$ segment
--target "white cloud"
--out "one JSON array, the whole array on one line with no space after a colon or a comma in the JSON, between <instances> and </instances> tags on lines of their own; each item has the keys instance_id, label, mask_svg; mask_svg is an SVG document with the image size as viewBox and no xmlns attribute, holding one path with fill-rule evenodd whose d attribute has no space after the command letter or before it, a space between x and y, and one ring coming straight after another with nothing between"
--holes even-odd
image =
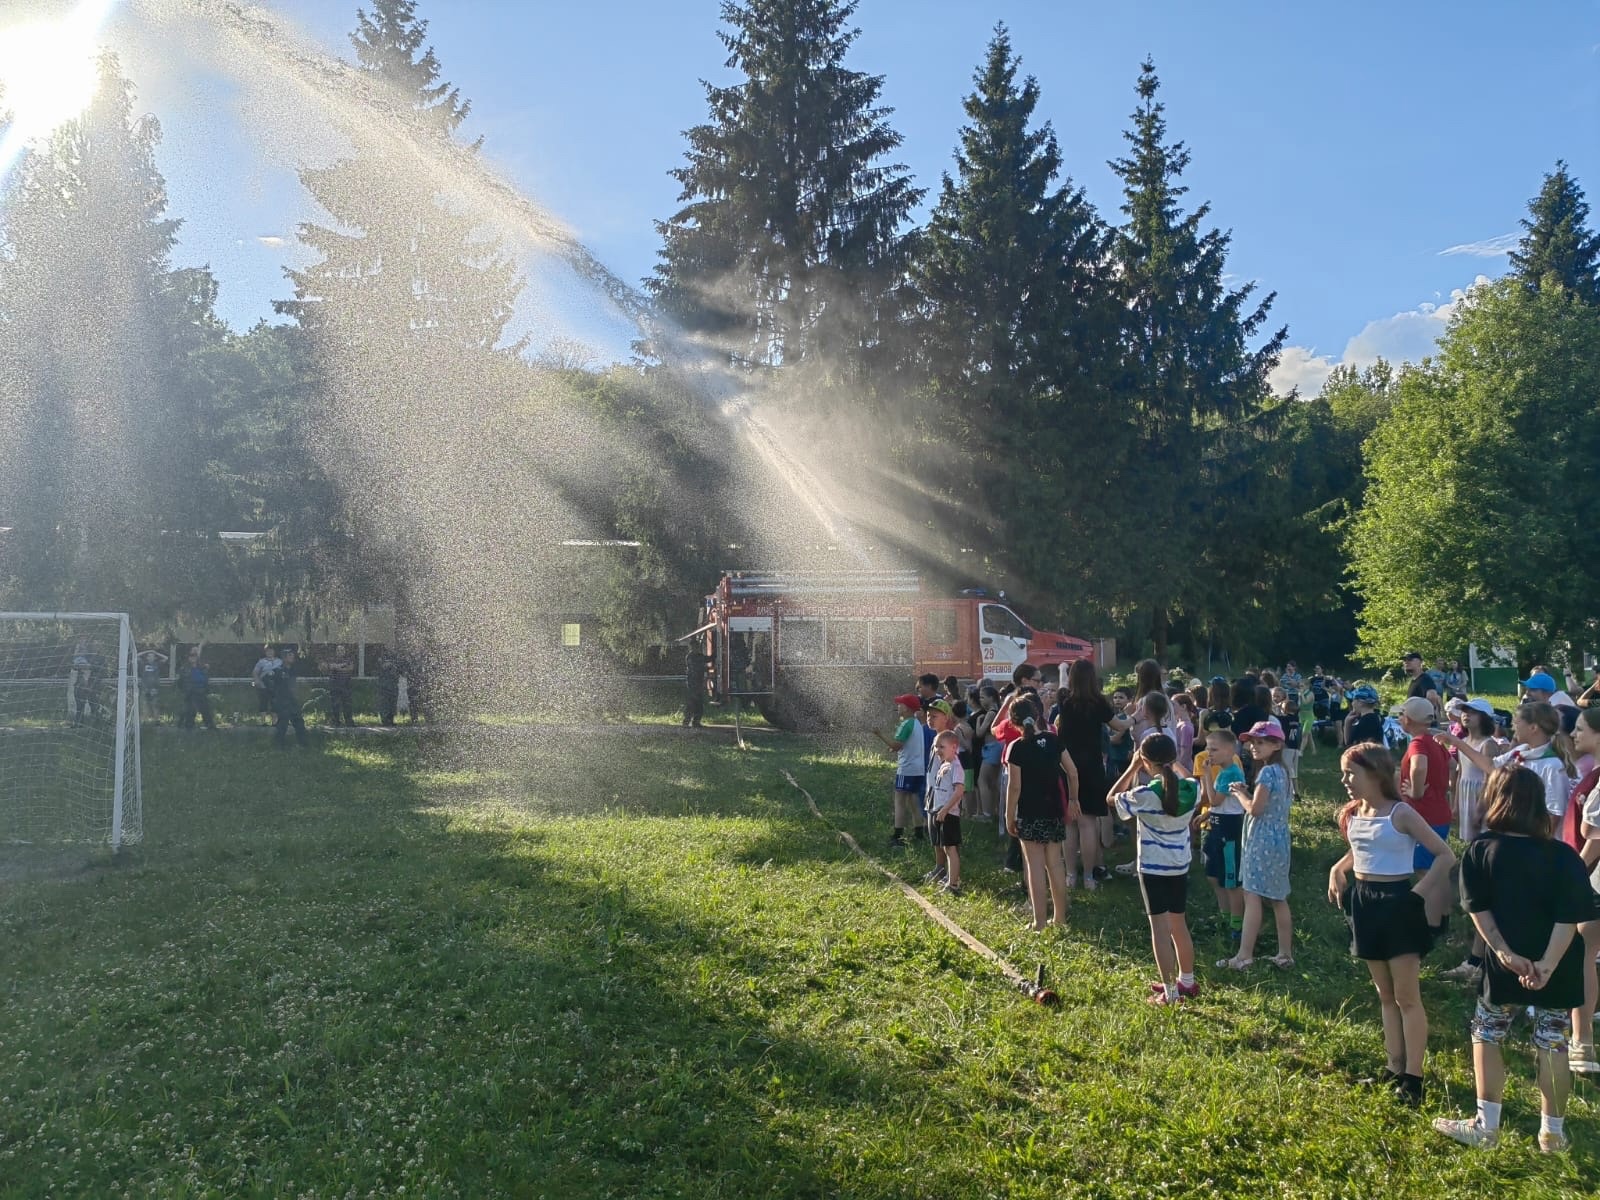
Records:
<instances>
[{"instance_id":1,"label":"white cloud","mask_svg":"<svg viewBox=\"0 0 1600 1200\"><path fill-rule=\"evenodd\" d=\"M1314 349L1300 346L1288 346L1283 351L1278 364L1269 375L1269 384L1276 395L1285 396L1297 389L1301 397L1311 397L1319 392L1337 363L1330 356L1316 354Z\"/></svg>"},{"instance_id":2,"label":"white cloud","mask_svg":"<svg viewBox=\"0 0 1600 1200\"><path fill-rule=\"evenodd\" d=\"M260 245L270 248L280 248L287 244L288 239L281 235L261 235L255 239Z\"/></svg>"},{"instance_id":3,"label":"white cloud","mask_svg":"<svg viewBox=\"0 0 1600 1200\"><path fill-rule=\"evenodd\" d=\"M1477 241L1452 246L1438 252L1440 256L1461 255L1480 257L1496 257L1507 254L1518 246L1522 235L1515 233L1508 233Z\"/></svg>"},{"instance_id":4,"label":"white cloud","mask_svg":"<svg viewBox=\"0 0 1600 1200\"><path fill-rule=\"evenodd\" d=\"M1269 376L1269 385L1281 397L1297 387L1302 398L1316 395L1336 365L1344 365L1362 369L1382 359L1391 363L1415 362L1436 353L1436 343L1459 306L1468 300L1473 289L1490 281L1480 273L1469 288L1453 290L1446 304L1424 302L1415 308L1371 321L1348 341L1340 358L1317 354L1314 348L1287 346L1278 365Z\"/></svg>"}]
</instances>

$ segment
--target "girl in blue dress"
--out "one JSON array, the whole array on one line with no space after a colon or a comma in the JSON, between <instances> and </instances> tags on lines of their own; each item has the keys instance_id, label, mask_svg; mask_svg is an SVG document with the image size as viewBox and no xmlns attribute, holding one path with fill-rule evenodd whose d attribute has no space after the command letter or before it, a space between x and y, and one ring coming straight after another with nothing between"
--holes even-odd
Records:
<instances>
[{"instance_id":1,"label":"girl in blue dress","mask_svg":"<svg viewBox=\"0 0 1600 1200\"><path fill-rule=\"evenodd\" d=\"M1282 968L1293 967L1292 920L1288 899L1290 888L1290 835L1289 820L1292 795L1290 781L1281 760L1286 739L1282 728L1276 720L1259 721L1239 736L1260 768L1253 788L1237 782L1230 790L1246 808L1240 870L1241 886L1245 894L1243 924L1238 953L1217 963L1218 967L1242 971L1251 967L1264 916L1264 905L1271 904L1276 924L1278 953L1269 961Z\"/></svg>"}]
</instances>

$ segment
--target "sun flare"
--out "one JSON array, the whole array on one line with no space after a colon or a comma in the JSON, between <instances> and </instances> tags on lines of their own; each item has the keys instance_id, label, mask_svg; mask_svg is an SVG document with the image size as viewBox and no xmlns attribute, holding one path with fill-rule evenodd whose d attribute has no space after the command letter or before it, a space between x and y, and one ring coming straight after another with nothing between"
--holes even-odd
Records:
<instances>
[{"instance_id":1,"label":"sun flare","mask_svg":"<svg viewBox=\"0 0 1600 1200\"><path fill-rule=\"evenodd\" d=\"M92 101L97 79L96 36L117 0L84 0L68 14L58 19L24 22L0 28L0 114L7 122L0 140L0 175L4 174L32 141L45 136L80 113Z\"/></svg>"}]
</instances>

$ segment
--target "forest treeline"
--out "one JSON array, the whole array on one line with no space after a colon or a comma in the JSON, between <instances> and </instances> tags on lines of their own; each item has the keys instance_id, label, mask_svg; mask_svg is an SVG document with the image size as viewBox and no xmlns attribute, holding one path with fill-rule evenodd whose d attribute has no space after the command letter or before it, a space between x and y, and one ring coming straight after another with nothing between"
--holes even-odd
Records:
<instances>
[{"instance_id":1,"label":"forest treeline","mask_svg":"<svg viewBox=\"0 0 1600 1200\"><path fill-rule=\"evenodd\" d=\"M0 224L0 607L129 610L151 631L193 619L290 630L339 604L391 602L421 622L439 602L441 512L501 513L505 527L530 522L530 499L495 482L522 477L548 497L543 535L637 542L594 575L589 599L607 646L630 657L681 632L720 569L762 552L757 507L778 501L747 489L736 433L681 368L685 345L827 463L859 513L896 511L868 529L879 553L957 581L1002 586L1041 624L1121 637L1128 652L1205 661L1212 653L1390 660L1403 648L1456 657L1468 642L1513 645L1535 658L1594 648L1590 528L1579 507L1600 456L1600 251L1580 184L1560 162L1537 188L1507 275L1466 295L1426 363L1336 369L1317 396L1276 396L1267 382L1288 336L1272 319L1273 298L1228 273L1229 234L1184 183L1191 157L1166 110L1154 63L1134 64L1117 211L1099 211L1074 180L1006 28L974 50L975 68L949 170L929 187L895 160L901 143L878 78L852 65L857 5L843 0L746 0L725 5L720 33L732 82L706 86L706 120L686 131L678 208L659 221L660 259L644 287L654 313L629 362L599 369L510 335L524 282L513 246L381 142L352 132L349 157L300 172L321 219L297 231L310 265L287 272L277 320L235 331L216 316L217 283L207 269L172 264L178 230L158 164L161 132L110 55L92 106L29 153L6 185ZM358 69L399 97L419 137L461 141L469 106L431 50L415 0L372 0L350 36ZM486 518L471 528L479 554L498 552ZM258 531L258 542L222 541L220 531Z\"/></svg>"}]
</instances>

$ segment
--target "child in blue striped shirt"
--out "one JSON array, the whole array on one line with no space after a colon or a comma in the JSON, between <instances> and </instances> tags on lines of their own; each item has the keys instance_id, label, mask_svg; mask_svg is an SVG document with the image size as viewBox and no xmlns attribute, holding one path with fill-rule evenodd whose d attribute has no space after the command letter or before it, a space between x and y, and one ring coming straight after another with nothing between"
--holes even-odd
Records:
<instances>
[{"instance_id":1,"label":"child in blue striped shirt","mask_svg":"<svg viewBox=\"0 0 1600 1200\"><path fill-rule=\"evenodd\" d=\"M1132 763L1115 785L1111 799L1118 815L1137 824L1137 862L1142 896L1151 927L1152 941L1160 979L1152 984L1148 1003L1155 1006L1172 1006L1199 993L1194 974L1194 948L1186 923L1186 895L1191 856L1191 824L1199 789L1178 763L1175 740L1163 733L1151 733L1138 746Z\"/></svg>"}]
</instances>

